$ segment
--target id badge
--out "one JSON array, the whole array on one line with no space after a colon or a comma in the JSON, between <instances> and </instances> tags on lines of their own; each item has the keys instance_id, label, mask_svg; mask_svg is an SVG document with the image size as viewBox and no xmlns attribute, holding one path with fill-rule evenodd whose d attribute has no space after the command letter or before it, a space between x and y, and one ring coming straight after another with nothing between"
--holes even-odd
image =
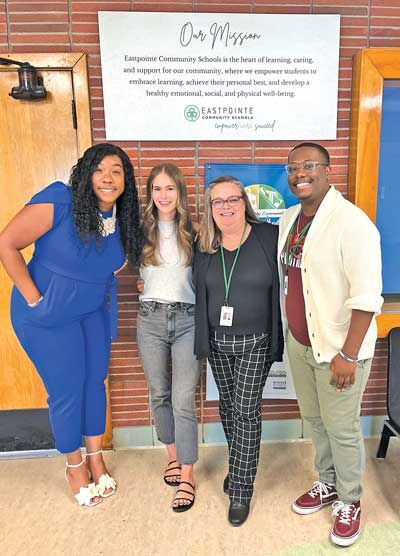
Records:
<instances>
[{"instance_id":1,"label":"id badge","mask_svg":"<svg viewBox=\"0 0 400 556\"><path fill-rule=\"evenodd\" d=\"M285 274L284 279L284 295L287 296L288 292L288 274Z\"/></svg>"},{"instance_id":2,"label":"id badge","mask_svg":"<svg viewBox=\"0 0 400 556\"><path fill-rule=\"evenodd\" d=\"M232 326L233 318L233 307L227 306L223 306L221 307L220 320L220 326Z\"/></svg>"}]
</instances>

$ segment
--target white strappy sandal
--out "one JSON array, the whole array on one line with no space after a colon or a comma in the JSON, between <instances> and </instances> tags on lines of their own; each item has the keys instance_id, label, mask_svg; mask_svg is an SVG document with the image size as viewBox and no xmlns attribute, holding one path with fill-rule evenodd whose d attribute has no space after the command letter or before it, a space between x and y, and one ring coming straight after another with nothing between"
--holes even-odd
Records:
<instances>
[{"instance_id":1,"label":"white strappy sandal","mask_svg":"<svg viewBox=\"0 0 400 556\"><path fill-rule=\"evenodd\" d=\"M112 477L107 473L101 475L98 482L95 486L99 495L103 498L107 498L115 494L117 488L117 484L113 477ZM102 449L92 453L87 453L86 456L88 457L100 454L102 453ZM106 493L106 489L111 489L111 492Z\"/></svg>"},{"instance_id":2,"label":"white strappy sandal","mask_svg":"<svg viewBox=\"0 0 400 556\"><path fill-rule=\"evenodd\" d=\"M102 502L102 498L101 498L97 488L93 482L90 482L87 487L81 487L79 492L76 494L74 494L75 498L80 506L91 507L95 506ZM68 483L67 468L75 468L79 467L84 464L83 460L78 464L68 464L66 461L65 476ZM98 500L94 501L95 498L98 498Z\"/></svg>"}]
</instances>

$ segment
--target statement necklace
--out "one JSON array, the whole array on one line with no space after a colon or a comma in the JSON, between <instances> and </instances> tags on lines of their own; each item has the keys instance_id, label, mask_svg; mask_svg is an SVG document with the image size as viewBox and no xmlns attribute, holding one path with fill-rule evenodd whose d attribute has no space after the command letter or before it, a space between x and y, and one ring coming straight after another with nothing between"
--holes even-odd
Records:
<instances>
[{"instance_id":1,"label":"statement necklace","mask_svg":"<svg viewBox=\"0 0 400 556\"><path fill-rule=\"evenodd\" d=\"M100 215L101 216L103 230L102 228L101 234L104 238L105 237L115 232L116 224L116 204L114 204L112 212L112 214L110 217L104 218L100 212Z\"/></svg>"}]
</instances>

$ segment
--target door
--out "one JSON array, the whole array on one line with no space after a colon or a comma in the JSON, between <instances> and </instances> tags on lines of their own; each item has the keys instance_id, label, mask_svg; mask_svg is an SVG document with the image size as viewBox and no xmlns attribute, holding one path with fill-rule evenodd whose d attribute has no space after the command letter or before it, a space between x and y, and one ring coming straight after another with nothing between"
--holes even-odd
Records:
<instances>
[{"instance_id":1,"label":"door","mask_svg":"<svg viewBox=\"0 0 400 556\"><path fill-rule=\"evenodd\" d=\"M47 98L37 101L26 101L16 100L9 96L10 89L18 83L17 66L0 66L0 161L1 166L0 181L0 230L13 217L36 192L55 180L68 181L70 171L77 159L90 144L90 123L86 66L85 57L81 54L56 55L18 54L15 58L21 61L28 61L39 69L47 91ZM1 334L0 357L0 416L4 430L0 429L0 451L37 448L41 441L31 430L26 429L28 438L18 445L13 446L8 442L13 436L13 428L20 421L21 413L17 410L28 411L30 417L23 415L22 422L26 422L38 414L40 423L44 423L41 408L46 408L46 392L33 366L20 346L11 326L9 313L11 282L0 265L0 326ZM33 251L31 246L22 253L28 261ZM20 431L16 436L24 435L24 431ZM78 105L79 113L73 112Z\"/></svg>"}]
</instances>

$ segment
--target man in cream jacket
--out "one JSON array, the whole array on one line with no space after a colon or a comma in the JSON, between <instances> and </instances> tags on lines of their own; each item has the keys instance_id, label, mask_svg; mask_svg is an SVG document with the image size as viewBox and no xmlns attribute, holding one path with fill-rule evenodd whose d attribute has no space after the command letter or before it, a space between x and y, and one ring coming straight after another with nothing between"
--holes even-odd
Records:
<instances>
[{"instance_id":1,"label":"man in cream jacket","mask_svg":"<svg viewBox=\"0 0 400 556\"><path fill-rule=\"evenodd\" d=\"M344 198L328 181L330 170L329 152L317 143L301 143L290 151L287 167L289 188L301 203L286 210L280 221L278 252L281 284L281 303L283 323L289 359L302 418L309 423L316 453L315 464L319 476L314 485L293 503L293 510L300 514L310 514L333 502L334 522L331 531L331 541L342 546L349 546L356 541L360 533L360 517L361 477L364 465L364 449L360 423L360 405L371 367L377 335L375 315L379 313L382 303L381 259L379 234L374 225L362 211Z\"/></svg>"}]
</instances>

